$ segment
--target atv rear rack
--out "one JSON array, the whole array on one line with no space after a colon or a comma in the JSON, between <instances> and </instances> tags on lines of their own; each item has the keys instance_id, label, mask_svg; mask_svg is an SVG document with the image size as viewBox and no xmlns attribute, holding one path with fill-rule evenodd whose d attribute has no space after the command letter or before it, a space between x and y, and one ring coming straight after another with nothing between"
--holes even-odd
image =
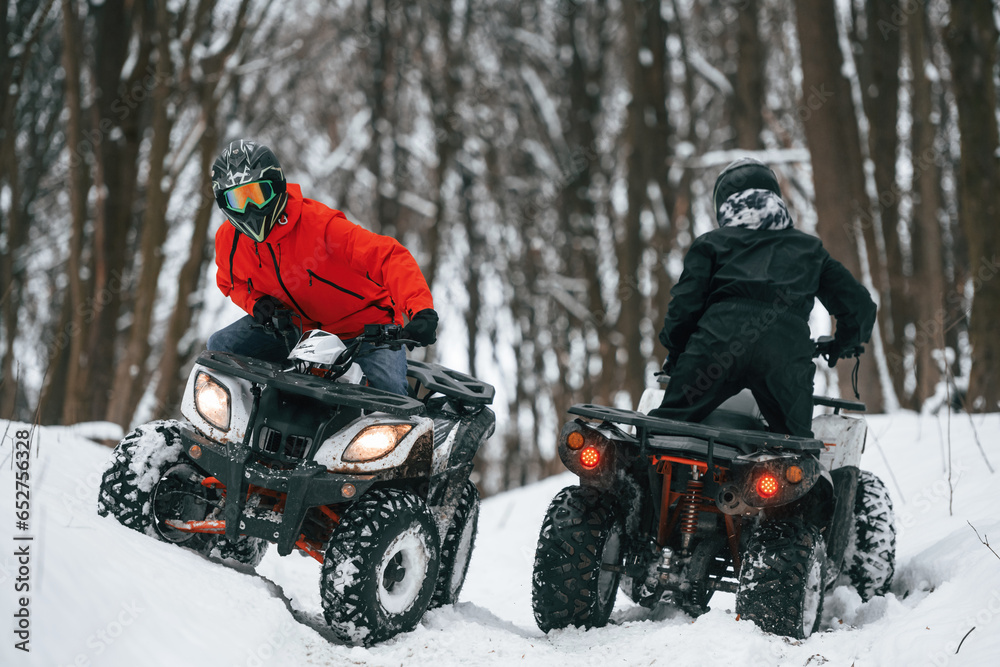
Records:
<instances>
[{"instance_id":1,"label":"atv rear rack","mask_svg":"<svg viewBox=\"0 0 1000 667\"><path fill-rule=\"evenodd\" d=\"M705 458L709 457L709 441L689 436L651 435L647 441L650 450L661 450L672 453L683 453L686 457ZM752 453L751 449L732 447L716 443L712 447L712 457L716 460L730 462L739 456Z\"/></svg>"},{"instance_id":2,"label":"atv rear rack","mask_svg":"<svg viewBox=\"0 0 1000 667\"><path fill-rule=\"evenodd\" d=\"M818 453L824 450L824 445L820 440L760 431L714 428L693 423L653 417L634 411L589 404L576 404L569 409L569 413L590 419L634 426L640 439L647 440L646 435L682 436L681 447L692 447L696 440L706 444L727 445L745 454L762 449L780 449L805 453ZM657 446L651 436L648 440L651 446ZM667 443L661 439L661 448Z\"/></svg>"}]
</instances>

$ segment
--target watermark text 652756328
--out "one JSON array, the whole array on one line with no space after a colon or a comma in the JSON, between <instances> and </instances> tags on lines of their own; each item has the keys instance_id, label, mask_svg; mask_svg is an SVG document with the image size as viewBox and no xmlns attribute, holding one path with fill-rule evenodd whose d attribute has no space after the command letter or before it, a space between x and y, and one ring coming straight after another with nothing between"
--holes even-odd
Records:
<instances>
[{"instance_id":1,"label":"watermark text 652756328","mask_svg":"<svg viewBox=\"0 0 1000 667\"><path fill-rule=\"evenodd\" d=\"M15 432L14 451L15 485L14 489L15 525L14 542L13 546L16 572L13 580L15 604L14 621L14 647L25 652L30 652L31 626L30 614L32 538L29 532L31 520L31 494L30 459L31 431L24 429Z\"/></svg>"}]
</instances>

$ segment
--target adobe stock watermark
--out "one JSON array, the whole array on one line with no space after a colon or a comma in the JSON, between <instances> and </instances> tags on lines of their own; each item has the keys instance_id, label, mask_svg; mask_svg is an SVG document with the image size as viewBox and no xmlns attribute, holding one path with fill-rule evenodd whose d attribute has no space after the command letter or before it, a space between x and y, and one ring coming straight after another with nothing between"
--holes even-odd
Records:
<instances>
[{"instance_id":1,"label":"adobe stock watermark","mask_svg":"<svg viewBox=\"0 0 1000 667\"><path fill-rule=\"evenodd\" d=\"M992 635L994 631L985 629L1000 615L1000 590L994 588L987 603L976 612L965 617L960 627L966 627L971 628L959 639L957 638L945 644L941 650L932 653L928 656L929 664L939 667L943 667L949 664L954 657L958 654L962 645L970 636L975 637L972 631L979 629L979 637Z\"/></svg>"},{"instance_id":2,"label":"adobe stock watermark","mask_svg":"<svg viewBox=\"0 0 1000 667\"><path fill-rule=\"evenodd\" d=\"M127 628L131 627L146 609L133 602L122 603L118 612L111 620L95 631L86 639L85 646L87 650L79 652L71 663L68 663L61 667L90 667L101 663L91 660L101 655L124 635Z\"/></svg>"},{"instance_id":3,"label":"adobe stock watermark","mask_svg":"<svg viewBox=\"0 0 1000 667\"><path fill-rule=\"evenodd\" d=\"M80 317L83 325L90 325L104 308L108 306L116 295L120 294L131 287L131 279L125 277L119 269L113 269L107 284L98 295L88 296L85 301L77 306L75 314ZM85 328L77 323L72 317L63 329L49 333L43 342L49 350L49 359L53 358L69 344L73 337L80 334Z\"/></svg>"},{"instance_id":4,"label":"adobe stock watermark","mask_svg":"<svg viewBox=\"0 0 1000 667\"><path fill-rule=\"evenodd\" d=\"M963 291L950 290L944 296L944 305L936 310L933 315L913 324L915 328L912 344L915 349L929 348L936 349L943 343L945 333L970 317L971 311L966 306L966 297ZM1000 272L1000 259L995 255L988 257L980 256L978 263L971 268L969 277L973 294L979 291L985 283L993 280ZM886 360L890 367L897 370L906 365L906 359L897 353L889 352L886 356ZM950 306L955 309L949 312L944 306Z\"/></svg>"},{"instance_id":5,"label":"adobe stock watermark","mask_svg":"<svg viewBox=\"0 0 1000 667\"><path fill-rule=\"evenodd\" d=\"M280 648L287 644L290 636L295 627L292 621L285 618L275 632L254 647L246 647L244 651L248 657L239 665L234 663L233 667L264 667L274 658Z\"/></svg>"},{"instance_id":6,"label":"adobe stock watermark","mask_svg":"<svg viewBox=\"0 0 1000 667\"><path fill-rule=\"evenodd\" d=\"M357 51L366 50L372 47L376 38L387 31L390 18L394 15L400 14L407 5L400 0L391 0L386 3L384 14L381 18L374 18L355 28L345 42L348 49Z\"/></svg>"},{"instance_id":7,"label":"adobe stock watermark","mask_svg":"<svg viewBox=\"0 0 1000 667\"><path fill-rule=\"evenodd\" d=\"M791 132L795 129L796 122L803 124L809 121L815 112L819 111L824 106L834 97L834 92L827 89L827 83L821 83L817 85L812 85L808 91L804 91L802 102L795 107L791 114L782 116L780 123L786 131Z\"/></svg>"},{"instance_id":8,"label":"adobe stock watermark","mask_svg":"<svg viewBox=\"0 0 1000 667\"><path fill-rule=\"evenodd\" d=\"M750 350L752 345L762 336L784 315L791 311L795 305L789 295L784 290L779 290L778 295L767 309L759 314L745 320L741 326L738 339L731 341L727 349L713 352L713 363L698 368L694 384L684 384L682 390L688 405L692 405L721 378L732 368L736 361Z\"/></svg>"},{"instance_id":9,"label":"adobe stock watermark","mask_svg":"<svg viewBox=\"0 0 1000 667\"><path fill-rule=\"evenodd\" d=\"M71 493L63 491L61 495L61 501L64 508L69 514L75 512L82 506L87 507L92 505L95 499L94 490L99 488L105 471L108 466L108 462L102 462L95 466L84 476L78 477L75 487Z\"/></svg>"},{"instance_id":10,"label":"adobe stock watermark","mask_svg":"<svg viewBox=\"0 0 1000 667\"><path fill-rule=\"evenodd\" d=\"M599 154L593 147L574 147L567 156L567 164L560 166L560 171L557 179L552 182L552 191L547 193L542 191L530 197L521 205L517 211L519 221L525 223L534 221L541 213L550 208L566 193L568 186L574 183L589 169L590 165L599 159Z\"/></svg>"},{"instance_id":11,"label":"adobe stock watermark","mask_svg":"<svg viewBox=\"0 0 1000 667\"><path fill-rule=\"evenodd\" d=\"M876 28L880 33L883 39L887 39L890 33L900 31L906 24L908 17L919 10L920 4L918 0L903 0L894 4L892 10L889 20L884 19L879 19L876 23Z\"/></svg>"},{"instance_id":12,"label":"adobe stock watermark","mask_svg":"<svg viewBox=\"0 0 1000 667\"><path fill-rule=\"evenodd\" d=\"M103 139L108 136L140 106L145 100L151 96L156 87L167 80L163 74L159 73L154 65L149 65L145 71L145 75L142 79L137 81L124 93L111 102L109 110L113 116L105 116L96 122L96 127L82 130L82 139L70 150L70 166L75 168L84 162L87 154L95 154Z\"/></svg>"},{"instance_id":13,"label":"adobe stock watermark","mask_svg":"<svg viewBox=\"0 0 1000 667\"><path fill-rule=\"evenodd\" d=\"M855 201L853 213L858 228L855 224L845 224L843 228L844 233L853 241L856 231L863 231L875 227L875 208L883 209L898 205L907 193L900 188L899 184L894 182L888 189L879 193L877 199L872 208L868 209ZM943 168L946 164L946 156L936 148L930 147L912 160L913 173L910 182L916 182L925 172L933 167Z\"/></svg>"},{"instance_id":14,"label":"adobe stock watermark","mask_svg":"<svg viewBox=\"0 0 1000 667\"><path fill-rule=\"evenodd\" d=\"M924 485L919 493L903 507L895 508L895 520L897 540L901 539L908 530L919 525L925 515L932 511L936 507L942 507L946 509L953 489L961 480L967 468L961 459L953 461L951 471L952 480L950 484L947 477L941 477L929 485Z\"/></svg>"},{"instance_id":15,"label":"adobe stock watermark","mask_svg":"<svg viewBox=\"0 0 1000 667\"><path fill-rule=\"evenodd\" d=\"M708 12L707 17L703 24L694 35L694 42L700 49L706 49L717 43L722 36L728 26L738 21L741 14L750 10L751 0L739 0L724 4L720 12Z\"/></svg>"}]
</instances>

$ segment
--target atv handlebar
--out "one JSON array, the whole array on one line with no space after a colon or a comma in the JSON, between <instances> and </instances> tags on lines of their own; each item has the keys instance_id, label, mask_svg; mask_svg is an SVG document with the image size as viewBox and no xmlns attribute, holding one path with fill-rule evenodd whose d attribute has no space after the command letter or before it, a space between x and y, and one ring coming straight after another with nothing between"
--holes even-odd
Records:
<instances>
[{"instance_id":1,"label":"atv handlebar","mask_svg":"<svg viewBox=\"0 0 1000 667\"><path fill-rule=\"evenodd\" d=\"M864 353L864 346L860 344L841 348L837 343L834 337L829 335L817 338L815 342L814 358L821 357L825 359L830 367L835 367L838 360L852 357L856 358Z\"/></svg>"},{"instance_id":2,"label":"atv handlebar","mask_svg":"<svg viewBox=\"0 0 1000 667\"><path fill-rule=\"evenodd\" d=\"M363 333L356 337L345 341L349 349L360 347L361 343L369 343L375 347L387 347L396 350L405 345L410 349L426 344L403 336L403 327L396 324L366 324ZM259 329L272 336L281 340L289 340L294 334L294 340L298 340L306 329L302 326L303 320L297 312L291 309L276 309L271 319L262 324L255 321L249 326L255 329ZM356 356L356 348L350 357Z\"/></svg>"},{"instance_id":3,"label":"atv handlebar","mask_svg":"<svg viewBox=\"0 0 1000 667\"><path fill-rule=\"evenodd\" d=\"M398 324L368 324L361 335L354 339L354 341L368 342L377 347L385 346L395 350L400 348L404 345L411 349L424 346L426 344L416 340L404 337L404 329Z\"/></svg>"}]
</instances>

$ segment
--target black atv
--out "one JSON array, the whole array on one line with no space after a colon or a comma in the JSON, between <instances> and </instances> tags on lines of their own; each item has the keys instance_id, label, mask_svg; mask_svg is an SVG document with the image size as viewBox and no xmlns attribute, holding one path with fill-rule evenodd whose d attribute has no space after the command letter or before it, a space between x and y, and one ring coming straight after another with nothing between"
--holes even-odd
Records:
<instances>
[{"instance_id":1,"label":"black atv","mask_svg":"<svg viewBox=\"0 0 1000 667\"><path fill-rule=\"evenodd\" d=\"M736 612L768 632L806 639L819 625L825 591L840 581L853 585L865 601L888 590L894 570L895 546L892 505L883 483L874 475L858 468L867 430L865 419L840 414L841 410L864 412L863 403L814 396L814 404L833 408L833 414L818 415L812 422L815 439L769 433L749 390L731 398L700 424L651 417L644 413L660 404L663 390L647 389L636 412L593 405L575 405L568 412L579 417L563 426L557 448L566 467L580 477L580 485L563 489L551 502L541 529L534 563L532 596L534 616L542 631L571 626L600 627L608 622L619 586L630 599L647 608L670 603L696 616L705 612L715 590L736 593ZM819 340L816 353L830 355L830 337Z\"/></svg>"},{"instance_id":2,"label":"black atv","mask_svg":"<svg viewBox=\"0 0 1000 667\"><path fill-rule=\"evenodd\" d=\"M409 360L410 397L366 387L356 360L364 344L395 347L416 342L400 338L400 326L370 325L348 345L325 331L306 331L289 356L290 367L225 353L203 352L191 371L181 410L188 421L156 421L135 429L120 442L100 486L99 514L111 514L122 524L160 540L191 548L203 554L256 567L271 542L282 557L297 549L323 564L320 584L325 618L336 635L347 643L370 645L414 628L427 608L456 602L464 581L477 528L480 495L470 478L475 453L494 431L493 386L439 365ZM278 314L276 335L288 335L288 318Z\"/></svg>"}]
</instances>

